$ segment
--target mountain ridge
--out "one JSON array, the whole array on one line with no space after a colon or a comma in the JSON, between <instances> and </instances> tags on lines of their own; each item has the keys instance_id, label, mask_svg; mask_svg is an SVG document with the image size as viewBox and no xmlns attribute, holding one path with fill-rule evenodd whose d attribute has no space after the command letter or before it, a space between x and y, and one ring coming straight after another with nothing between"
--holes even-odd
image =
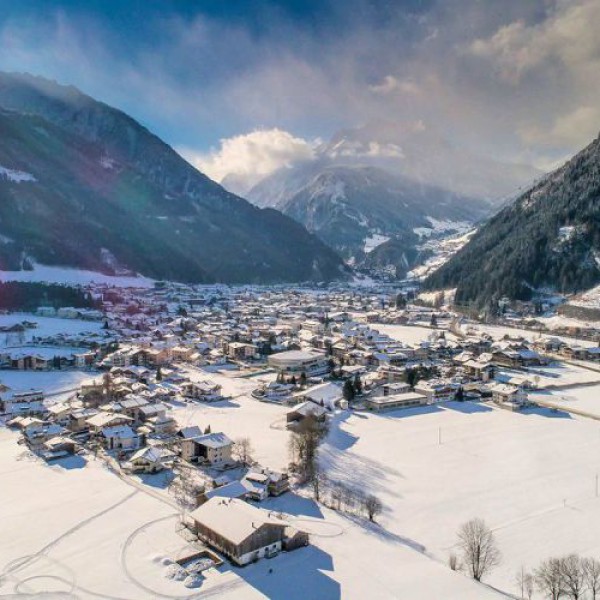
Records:
<instances>
[{"instance_id":1,"label":"mountain ridge","mask_svg":"<svg viewBox=\"0 0 600 600\"><path fill-rule=\"evenodd\" d=\"M547 176L488 221L456 255L426 280L425 287L429 289L457 288L456 302L491 306L494 310L501 296L525 300L530 299L538 289L546 289L564 293L576 293L590 288L600 282L600 136L562 166Z\"/></svg>"},{"instance_id":2,"label":"mountain ridge","mask_svg":"<svg viewBox=\"0 0 600 600\"><path fill-rule=\"evenodd\" d=\"M347 270L338 255L292 220L271 209L260 209L227 191L191 166L164 142L127 114L97 101L73 88L29 75L0 73L0 130L4 141L0 150L0 167L10 171L16 169L31 174L35 181L17 182L5 177L0 180L0 233L11 242L0 245L0 256L7 265L21 267L27 255L43 263L97 269L127 268L154 278L171 278L185 281L239 283L259 283L331 279L347 277Z\"/></svg>"}]
</instances>

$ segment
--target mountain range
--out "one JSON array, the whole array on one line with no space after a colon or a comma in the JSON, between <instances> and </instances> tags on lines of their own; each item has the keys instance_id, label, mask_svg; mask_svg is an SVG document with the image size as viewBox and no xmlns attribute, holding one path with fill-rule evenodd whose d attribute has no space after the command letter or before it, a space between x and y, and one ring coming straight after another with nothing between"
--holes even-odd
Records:
<instances>
[{"instance_id":1,"label":"mountain range","mask_svg":"<svg viewBox=\"0 0 600 600\"><path fill-rule=\"evenodd\" d=\"M28 268L32 262L114 272L131 271L151 277L194 282L256 283L327 280L346 277L349 272L337 254L298 223L270 207L262 209L229 192L187 163L169 146L129 116L72 88L38 77L21 74L0 74L0 260L4 269Z\"/></svg>"},{"instance_id":2,"label":"mountain range","mask_svg":"<svg viewBox=\"0 0 600 600\"><path fill-rule=\"evenodd\" d=\"M400 277L423 257L418 248L424 237L461 231L490 216L520 188L524 188L541 173L535 169L521 165L504 164L460 150L435 133L420 125L406 126L386 121L375 121L364 127L342 131L316 149L314 158L278 169L248 190L245 196L259 207L274 207L301 223L352 263L359 266L393 267Z\"/></svg>"}]
</instances>

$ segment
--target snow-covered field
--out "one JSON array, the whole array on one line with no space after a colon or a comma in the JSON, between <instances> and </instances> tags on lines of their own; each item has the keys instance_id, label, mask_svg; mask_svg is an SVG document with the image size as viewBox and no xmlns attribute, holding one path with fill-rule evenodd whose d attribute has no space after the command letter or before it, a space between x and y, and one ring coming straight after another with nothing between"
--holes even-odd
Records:
<instances>
[{"instance_id":1,"label":"snow-covered field","mask_svg":"<svg viewBox=\"0 0 600 600\"><path fill-rule=\"evenodd\" d=\"M373 324L372 328L382 333L389 335L392 339L409 344L417 344L421 342L426 341L432 336L443 330L435 330L428 327L387 324ZM456 337L448 331L444 330L444 333L447 340L456 340Z\"/></svg>"},{"instance_id":2,"label":"snow-covered field","mask_svg":"<svg viewBox=\"0 0 600 600\"><path fill-rule=\"evenodd\" d=\"M72 284L103 283L117 287L132 287L145 288L154 286L154 281L144 277L111 276L96 272L86 270L35 264L33 270L25 271L0 271L0 281L15 281Z\"/></svg>"},{"instance_id":3,"label":"snow-covered field","mask_svg":"<svg viewBox=\"0 0 600 600\"><path fill-rule=\"evenodd\" d=\"M494 325L489 325L477 324L470 327L477 331L485 332L493 336L494 339L498 340L502 338L506 335L513 338L520 337L530 341L534 341L552 334L545 333L524 329ZM598 344L589 340L577 339L567 336L555 336L570 343L575 343L583 347L593 347Z\"/></svg>"},{"instance_id":4,"label":"snow-covered field","mask_svg":"<svg viewBox=\"0 0 600 600\"><path fill-rule=\"evenodd\" d=\"M462 522L475 517L483 518L494 531L503 555L502 563L489 578L490 584L515 594L515 574L522 564L530 569L549 556L575 551L594 556L600 551L600 498L595 498L595 476L600 470L600 423L539 409L520 414L467 402L377 415L354 415L343 421L325 449L324 458L331 476L371 490L382 498L388 509L380 521L390 533L421 544L434 559L444 562L456 541L456 532Z\"/></svg>"},{"instance_id":5,"label":"snow-covered field","mask_svg":"<svg viewBox=\"0 0 600 600\"><path fill-rule=\"evenodd\" d=\"M74 370L54 371L32 371L0 370L0 383L8 386L14 391L21 391L30 389L43 390L48 395L52 395L64 390L72 390L78 387L82 381L88 380L94 378L94 373Z\"/></svg>"},{"instance_id":6,"label":"snow-covered field","mask_svg":"<svg viewBox=\"0 0 600 600\"><path fill-rule=\"evenodd\" d=\"M196 592L183 584L166 578L165 558L175 556L186 544L175 532L176 512L157 480L147 485L123 481L96 462L77 458L49 467L24 455L13 433L0 429L0 505L0 527L5 541L0 546L0 595L56 590L77 598L200 598L213 595L226 598L447 598L456 599L500 598L504 595L450 571L445 562L456 540L456 530L466 520L480 516L493 528L503 555L502 563L488 578L489 583L506 592L515 593L515 573L522 565L531 569L547 556L574 551L591 556L600 552L600 500L595 495L595 478L600 469L600 422L539 409L514 414L483 404L464 402L380 414L340 413L333 418L332 430L321 451L322 463L332 479L347 482L381 498L386 506L378 527L340 515L292 494L269 500L265 506L291 514L298 524L312 531L311 546L243 569L224 568L209 575ZM232 399L212 404L173 403L174 414L181 425L211 426L212 431L222 430L232 438L250 436L259 462L277 469L286 465L288 434L283 425L285 408L253 399L247 395L266 375L242 379L233 371L194 370L194 378L215 380ZM600 386L564 391L591 405ZM14 562L27 555L27 562ZM412 328L426 334L428 329Z\"/></svg>"},{"instance_id":7,"label":"snow-covered field","mask_svg":"<svg viewBox=\"0 0 600 600\"><path fill-rule=\"evenodd\" d=\"M600 383L600 365L589 368L563 363L554 363L550 366L544 367L533 367L525 371L513 370L505 368L500 370L500 377L504 380L507 378L513 378L518 383L525 380L533 381L533 382L539 390L556 388L559 389L596 383Z\"/></svg>"},{"instance_id":8,"label":"snow-covered field","mask_svg":"<svg viewBox=\"0 0 600 600\"><path fill-rule=\"evenodd\" d=\"M595 385L575 388L571 388L566 390L558 390L547 393L532 394L532 399L539 399L554 403L567 409L573 409L587 412L600 418L600 385Z\"/></svg>"},{"instance_id":9,"label":"snow-covered field","mask_svg":"<svg viewBox=\"0 0 600 600\"><path fill-rule=\"evenodd\" d=\"M51 336L63 333L69 335L75 335L83 333L96 333L102 330L102 323L98 321L91 321L50 317L43 317L28 313L12 313L0 315L0 327L8 327L26 321L38 323L36 328L28 329L22 334L16 333L0 333L0 347L21 345L32 340L33 337L44 337Z\"/></svg>"}]
</instances>

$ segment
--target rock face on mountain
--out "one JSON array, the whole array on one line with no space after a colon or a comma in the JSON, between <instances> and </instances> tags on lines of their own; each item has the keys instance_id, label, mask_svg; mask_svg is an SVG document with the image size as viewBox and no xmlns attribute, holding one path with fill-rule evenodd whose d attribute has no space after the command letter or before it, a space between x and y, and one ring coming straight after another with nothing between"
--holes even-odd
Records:
<instances>
[{"instance_id":1,"label":"rock face on mountain","mask_svg":"<svg viewBox=\"0 0 600 600\"><path fill-rule=\"evenodd\" d=\"M260 209L230 193L192 167L171 148L130 117L71 88L28 75L0 74L0 257L3 269L24 267L33 260L43 263L87 268L111 272L127 269L152 277L197 282L262 283L333 279L346 276L347 270L335 252L293 220L272 209Z\"/></svg>"},{"instance_id":2,"label":"rock face on mountain","mask_svg":"<svg viewBox=\"0 0 600 600\"><path fill-rule=\"evenodd\" d=\"M413 266L418 255L417 246L421 238L444 229L450 231L462 230L475 221L486 216L491 208L487 204L437 188L408 181L376 167L364 166L312 166L313 172L309 174L309 165L298 167L301 172L296 179L293 173L287 176L288 187L302 181L293 192L289 187L276 192L277 178L272 178L269 186L277 200L274 206L304 225L347 259L364 266L382 268L394 266L400 276ZM384 249L378 247L387 244Z\"/></svg>"},{"instance_id":3,"label":"rock face on mountain","mask_svg":"<svg viewBox=\"0 0 600 600\"><path fill-rule=\"evenodd\" d=\"M468 244L425 282L429 289L457 288L456 301L460 303L472 302L480 306L487 305L494 308L502 296L527 300L536 289L547 288L561 292L575 292L587 289L600 282L600 137L560 168L545 178L494 217L473 236Z\"/></svg>"}]
</instances>

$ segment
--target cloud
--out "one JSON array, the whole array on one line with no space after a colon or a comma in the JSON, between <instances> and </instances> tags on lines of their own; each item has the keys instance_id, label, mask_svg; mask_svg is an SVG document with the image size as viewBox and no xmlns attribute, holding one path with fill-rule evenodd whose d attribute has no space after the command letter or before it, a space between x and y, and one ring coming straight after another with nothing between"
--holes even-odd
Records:
<instances>
[{"instance_id":1,"label":"cloud","mask_svg":"<svg viewBox=\"0 0 600 600\"><path fill-rule=\"evenodd\" d=\"M0 15L0 70L25 70L76 85L93 96L128 112L218 179L226 176L226 170L250 181L271 164L290 164L310 148L313 140L381 118L400 123L422 121L454 145L508 162L538 155L549 160L576 151L584 138L596 135L593 110L600 92L600 4L595 0L502 0L502 12L479 0L401 0L389 3L372 0L325 1L298 5L300 14L289 14L268 0L262 0L242 17L222 3L197 3L193 10L179 12L178 3L147 3L142 23L123 1L120 10L105 8L100 16L93 11L108 3L93 3L76 11L64 0L51 4L67 8L26 11L21 5ZM398 149L372 147L371 152L394 152Z\"/></svg>"},{"instance_id":2,"label":"cloud","mask_svg":"<svg viewBox=\"0 0 600 600\"><path fill-rule=\"evenodd\" d=\"M321 140L310 141L295 136L284 130L274 128L266 130L257 130L250 133L220 140L220 146L205 154L198 154L188 149L180 149L180 153L199 169L211 178L226 185L232 191L242 194L261 179L280 168L314 158L314 148Z\"/></svg>"},{"instance_id":3,"label":"cloud","mask_svg":"<svg viewBox=\"0 0 600 600\"><path fill-rule=\"evenodd\" d=\"M397 93L411 94L415 95L420 93L420 88L414 81L406 80L401 80L392 75L386 75L379 83L369 86L371 91L375 93L384 95L388 94Z\"/></svg>"},{"instance_id":4,"label":"cloud","mask_svg":"<svg viewBox=\"0 0 600 600\"><path fill-rule=\"evenodd\" d=\"M558 116L549 128L534 126L521 129L520 134L525 141L532 144L538 144L546 146L562 146L567 145L582 146L591 141L591 135L595 136L600 129L600 109L595 106L582 106L566 114Z\"/></svg>"},{"instance_id":5,"label":"cloud","mask_svg":"<svg viewBox=\"0 0 600 600\"><path fill-rule=\"evenodd\" d=\"M586 0L578 2L560 2L550 16L542 22L527 26L523 21L514 22L500 28L491 37L475 40L469 48L473 54L488 60L500 68L503 77L511 81L516 82L536 68L556 66L565 67L578 76L590 74L600 65L600 37L597 32L600 25L600 4L595 0Z\"/></svg>"}]
</instances>

